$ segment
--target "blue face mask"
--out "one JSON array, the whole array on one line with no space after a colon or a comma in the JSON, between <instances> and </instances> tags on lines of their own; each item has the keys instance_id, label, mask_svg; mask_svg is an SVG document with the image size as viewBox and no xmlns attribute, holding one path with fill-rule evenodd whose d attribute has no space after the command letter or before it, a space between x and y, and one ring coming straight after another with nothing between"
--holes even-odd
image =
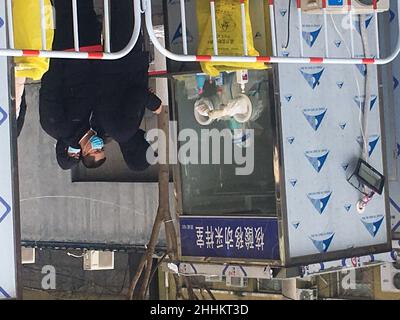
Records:
<instances>
[{"instance_id":1,"label":"blue face mask","mask_svg":"<svg viewBox=\"0 0 400 320\"><path fill-rule=\"evenodd\" d=\"M102 150L104 147L104 143L103 139L97 136L92 136L89 141L90 145L91 143L91 148L94 150Z\"/></svg>"}]
</instances>

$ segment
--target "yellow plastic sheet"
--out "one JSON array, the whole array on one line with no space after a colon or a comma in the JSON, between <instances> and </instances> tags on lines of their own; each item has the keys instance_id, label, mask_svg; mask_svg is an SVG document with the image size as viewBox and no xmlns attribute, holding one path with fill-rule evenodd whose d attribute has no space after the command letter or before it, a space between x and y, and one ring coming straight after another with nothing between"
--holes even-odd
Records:
<instances>
[{"instance_id":1,"label":"yellow plastic sheet","mask_svg":"<svg viewBox=\"0 0 400 320\"><path fill-rule=\"evenodd\" d=\"M216 19L218 39L218 51L219 55L243 56L243 47L242 28L240 2L229 0L220 0L215 1ZM197 0L197 11L199 34L199 40L198 55L213 55L213 45L212 26L210 10L210 0ZM231 71L243 69L267 69L265 63L238 63L216 62L201 62L202 71L212 76L218 76L221 71ZM248 51L248 56L258 56L259 54L254 47L252 28L250 18L248 0L245 0L246 12L247 37Z\"/></svg>"},{"instance_id":2,"label":"yellow plastic sheet","mask_svg":"<svg viewBox=\"0 0 400 320\"><path fill-rule=\"evenodd\" d=\"M23 49L38 50L42 49L41 28L40 1L13 0L14 32L15 49ZM16 66L15 71L17 77L24 77L36 80L40 80L49 67L49 59L45 58L29 57L16 57L15 60ZM53 12L50 0L45 0L46 42L46 48L47 50L51 49L54 35Z\"/></svg>"}]
</instances>

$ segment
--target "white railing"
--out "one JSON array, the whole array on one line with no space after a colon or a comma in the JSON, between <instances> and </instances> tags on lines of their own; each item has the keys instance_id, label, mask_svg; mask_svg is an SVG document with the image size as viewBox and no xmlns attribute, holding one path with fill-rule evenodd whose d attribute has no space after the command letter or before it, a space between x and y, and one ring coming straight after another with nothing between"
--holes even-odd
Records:
<instances>
[{"instance_id":1,"label":"white railing","mask_svg":"<svg viewBox=\"0 0 400 320\"><path fill-rule=\"evenodd\" d=\"M166 57L172 60L184 62L202 62L207 61L224 62L253 63L257 62L272 63L307 64L372 64L381 65L390 63L400 54L400 40L398 40L395 50L387 57L381 59L379 45L379 22L375 23L375 35L377 50L377 58L363 57L355 57L354 50L354 31L351 27L351 56L344 58L330 58L328 46L329 41L327 29L325 27L325 52L323 57L312 57L304 56L304 52L302 35L303 29L302 18L303 14L300 0L295 0L298 13L298 25L300 41L300 57L282 57L277 55L277 45L275 19L275 5L274 0L265 0L268 4L270 13L271 33L273 56L248 56L248 49L246 23L246 2L242 0L231 0L240 2L241 12L241 20L243 44L243 56L231 56L219 55L218 44L217 16L215 5L216 0L210 0L210 9L213 55L196 55L188 54L187 20L186 15L185 0L180 0L183 48L182 53L173 53L161 45L154 32L152 18L152 0L134 0L134 13L135 23L132 38L125 48L118 52L110 52L110 0L104 0L104 9L103 52L81 52L79 48L79 31L77 7L77 0L64 0L72 1L73 15L74 45L74 52L45 50L46 30L44 26L45 17L43 0L30 0L40 2L41 9L42 43L42 50L14 49L14 43L12 7L12 0L5 0L7 7L7 16L8 48L0 49L0 56L30 56L54 58L91 59L116 60L124 57L134 48L140 33L142 15L144 12L146 28L150 38L156 49ZM354 12L351 0L347 0L349 18L352 23L354 16ZM377 22L378 20L377 0L373 0L372 9ZM323 6L322 12L325 22L327 19L326 0L322 0ZM398 16L400 16L400 6L398 6ZM400 18L398 20L400 31Z\"/></svg>"},{"instance_id":2,"label":"white railing","mask_svg":"<svg viewBox=\"0 0 400 320\"><path fill-rule=\"evenodd\" d=\"M302 21L303 13L300 0L295 0L298 13L298 35L300 38L300 57L283 57L277 56L277 46L275 16L275 5L274 0L266 0L269 6L271 29L272 48L273 56L248 56L248 50L245 9L245 0L231 0L240 2L241 10L241 18L243 45L243 56L223 56L218 54L217 18L215 8L215 2L219 0L210 0L210 13L212 29L213 47L214 55L187 55L185 48L183 54L179 54L171 52L162 46L157 39L154 33L152 19L151 0L142 0L142 6L145 12L146 28L151 40L156 48L165 56L172 60L184 62L193 62L197 61L202 62L206 61L223 62L253 63L257 62L274 63L301 64L372 64L383 65L391 62L397 57L400 52L400 33L395 50L386 58L380 58L379 41L379 22L375 23L375 36L378 54L376 58L372 58L366 57L356 58L354 54L354 28L351 28L351 44L352 52L351 57L345 58L331 58L329 55L328 44L329 40L328 35L327 28L325 28L325 55L320 57L310 57L304 56L303 39L302 40L303 26ZM351 0L347 0L349 21L354 21L354 12ZM327 20L328 12L326 8L326 0L322 0L322 13L326 22ZM373 10L376 21L378 16L377 0L374 0L370 10ZM183 47L187 48L187 43L186 28L182 28ZM400 16L400 5L399 7L398 16ZM399 23L399 31L400 29L400 19L398 19ZM186 0L180 0L182 4ZM185 17L184 12L180 16Z\"/></svg>"},{"instance_id":3,"label":"white railing","mask_svg":"<svg viewBox=\"0 0 400 320\"><path fill-rule=\"evenodd\" d=\"M104 17L103 42L104 52L84 52L80 50L79 34L78 11L77 0L64 0L72 2L74 48L73 51L56 51L46 50L46 34L45 9L44 0L25 0L28 1L38 1L40 5L42 50L22 49L16 49L14 43L13 23L14 23L12 8L12 0L6 0L7 14L5 18L7 22L8 48L0 48L0 56L10 56L15 57L24 56L35 57L54 58L77 59L91 59L114 60L119 59L127 55L134 47L139 37L141 26L141 4L140 0L133 0L135 9L133 13L135 20L134 29L131 39L124 49L118 52L110 52L110 7L109 0L104 0Z\"/></svg>"}]
</instances>

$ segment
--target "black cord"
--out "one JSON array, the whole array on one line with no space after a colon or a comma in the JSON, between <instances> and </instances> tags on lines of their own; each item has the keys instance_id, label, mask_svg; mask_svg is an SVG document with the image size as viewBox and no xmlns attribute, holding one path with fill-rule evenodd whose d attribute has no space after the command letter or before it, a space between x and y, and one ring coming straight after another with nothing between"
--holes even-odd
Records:
<instances>
[{"instance_id":1,"label":"black cord","mask_svg":"<svg viewBox=\"0 0 400 320\"><path fill-rule=\"evenodd\" d=\"M286 45L282 48L286 49L288 48L290 41L290 28L291 12L291 0L288 0L288 15L287 32L287 38Z\"/></svg>"}]
</instances>

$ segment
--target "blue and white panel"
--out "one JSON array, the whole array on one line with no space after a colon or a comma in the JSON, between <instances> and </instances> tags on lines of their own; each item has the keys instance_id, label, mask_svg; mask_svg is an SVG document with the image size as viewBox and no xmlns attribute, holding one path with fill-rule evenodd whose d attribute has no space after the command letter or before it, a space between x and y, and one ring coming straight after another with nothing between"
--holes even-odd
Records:
<instances>
[{"instance_id":1,"label":"blue and white panel","mask_svg":"<svg viewBox=\"0 0 400 320\"><path fill-rule=\"evenodd\" d=\"M0 58L0 299L16 298L16 276L15 253L15 241L12 200L12 185L10 131L10 121L8 77L7 58ZM0 46L5 48L5 40L6 38L4 20L4 0L0 4Z\"/></svg>"},{"instance_id":2,"label":"blue and white panel","mask_svg":"<svg viewBox=\"0 0 400 320\"><path fill-rule=\"evenodd\" d=\"M280 64L279 69L279 85L280 85L284 172L286 180L286 198L287 208L289 257L294 258L388 243L385 195L374 197L364 214L359 214L356 209L356 204L361 197L360 193L346 181L354 170L362 151L362 140L360 117L366 108L369 112L368 132L369 150L369 163L383 173L382 143L377 74L377 67L372 67L369 75L372 85L369 106L365 105L365 84L366 70L365 66L321 65L296 65ZM278 49L281 56L300 56L300 41L303 41L305 56L325 56L327 42L330 57L347 57L351 56L350 25L354 25L354 50L356 56L363 56L362 44L357 19L351 24L346 15L338 15L328 16L328 26L324 25L323 15L303 14L303 33L300 40L295 4L292 0L290 31L290 42L287 41L288 15L287 1L279 0L276 4L276 16ZM377 53L374 38L375 18L367 15L366 26L369 31L370 57ZM325 28L328 28L328 41L325 40Z\"/></svg>"},{"instance_id":3,"label":"blue and white panel","mask_svg":"<svg viewBox=\"0 0 400 320\"><path fill-rule=\"evenodd\" d=\"M390 203L392 228L392 232L399 234L400 232L400 111L399 107L400 101L400 58L398 57L391 65L392 77L389 81L390 85L394 85L389 92L393 92L393 97L388 97L385 106L385 110L390 110L390 116L386 125L386 136L392 138L391 147L388 151L388 159L394 158L393 170L389 180L390 188ZM397 11L398 1L391 1L391 6L392 8L389 13L389 34L385 37L390 37L391 47L394 48L396 44L399 30L397 26L399 17L397 15ZM390 80L394 81L390 84Z\"/></svg>"}]
</instances>

